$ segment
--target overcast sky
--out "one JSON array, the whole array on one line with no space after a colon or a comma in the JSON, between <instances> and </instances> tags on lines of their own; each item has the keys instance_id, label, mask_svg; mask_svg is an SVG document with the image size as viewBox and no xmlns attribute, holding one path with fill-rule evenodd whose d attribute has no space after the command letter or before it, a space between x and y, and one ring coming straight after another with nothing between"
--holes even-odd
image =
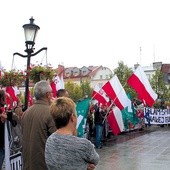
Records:
<instances>
[{"instance_id":1,"label":"overcast sky","mask_svg":"<svg viewBox=\"0 0 170 170\"><path fill-rule=\"evenodd\" d=\"M148 66L157 61L161 61L164 63L170 63L170 7L169 0L85 0L48 0L6 0L0 2L0 13L1 23L0 34L1 32L0 45L1 51L0 56L0 60L3 67L7 69L11 69L13 54L14 52L18 52L24 54L25 46L24 32L22 26L28 23L31 16L33 16L35 20L35 24L39 25L40 29L37 36L35 47L35 52L43 47L48 47L47 60L53 67L57 67L58 64L64 64L65 67L80 67L94 65L92 66L100 65L108 67L113 70L117 65L120 60L130 67L137 63L141 64L143 66ZM45 59L46 55L44 51L38 55L31 58L31 63L35 64L36 62L46 64ZM14 64L17 69L23 68L26 64L26 59L18 56L15 56Z\"/></svg>"}]
</instances>

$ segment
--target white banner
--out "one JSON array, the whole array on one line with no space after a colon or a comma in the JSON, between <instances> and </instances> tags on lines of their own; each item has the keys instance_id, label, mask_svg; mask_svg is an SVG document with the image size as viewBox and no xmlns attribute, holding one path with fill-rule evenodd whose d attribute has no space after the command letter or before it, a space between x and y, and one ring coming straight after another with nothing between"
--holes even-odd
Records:
<instances>
[{"instance_id":1,"label":"white banner","mask_svg":"<svg viewBox=\"0 0 170 170\"><path fill-rule=\"evenodd\" d=\"M145 107L144 110L144 114L145 124L160 124L158 125L165 124L170 124L170 109L157 109Z\"/></svg>"},{"instance_id":2,"label":"white banner","mask_svg":"<svg viewBox=\"0 0 170 170\"><path fill-rule=\"evenodd\" d=\"M5 124L5 169L7 170L11 170L10 163L10 153L9 144L9 140L8 136L9 136L7 125L8 121L6 121Z\"/></svg>"},{"instance_id":3,"label":"white banner","mask_svg":"<svg viewBox=\"0 0 170 170\"><path fill-rule=\"evenodd\" d=\"M14 128L9 121L6 121L5 124L5 170L22 170L22 155L21 151L22 147L21 142L21 131L19 122Z\"/></svg>"}]
</instances>

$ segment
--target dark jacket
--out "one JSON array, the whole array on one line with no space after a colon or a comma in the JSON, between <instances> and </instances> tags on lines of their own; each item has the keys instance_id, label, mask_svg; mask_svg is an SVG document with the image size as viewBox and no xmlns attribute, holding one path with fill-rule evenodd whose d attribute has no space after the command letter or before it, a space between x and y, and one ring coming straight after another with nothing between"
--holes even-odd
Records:
<instances>
[{"instance_id":1,"label":"dark jacket","mask_svg":"<svg viewBox=\"0 0 170 170\"><path fill-rule=\"evenodd\" d=\"M101 108L97 107L95 109L94 120L95 124L101 124L102 126L103 122L105 116L105 112L99 109Z\"/></svg>"}]
</instances>

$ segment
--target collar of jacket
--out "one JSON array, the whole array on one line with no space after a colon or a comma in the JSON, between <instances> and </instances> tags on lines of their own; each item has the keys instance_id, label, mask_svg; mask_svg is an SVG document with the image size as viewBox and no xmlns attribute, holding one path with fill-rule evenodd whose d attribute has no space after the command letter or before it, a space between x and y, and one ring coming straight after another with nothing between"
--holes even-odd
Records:
<instances>
[{"instance_id":1,"label":"collar of jacket","mask_svg":"<svg viewBox=\"0 0 170 170\"><path fill-rule=\"evenodd\" d=\"M47 101L41 100L37 100L33 103L36 104L42 104L49 105L51 104Z\"/></svg>"}]
</instances>

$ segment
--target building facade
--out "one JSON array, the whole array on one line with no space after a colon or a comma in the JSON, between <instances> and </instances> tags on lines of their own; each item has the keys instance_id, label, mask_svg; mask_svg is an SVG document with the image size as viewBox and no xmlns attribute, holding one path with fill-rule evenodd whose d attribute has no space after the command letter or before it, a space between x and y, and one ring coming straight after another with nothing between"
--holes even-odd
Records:
<instances>
[{"instance_id":1,"label":"building facade","mask_svg":"<svg viewBox=\"0 0 170 170\"><path fill-rule=\"evenodd\" d=\"M113 73L112 72L108 67L98 66L87 66L89 67L83 66L82 68L74 67L69 67L64 69L64 82L71 81L72 81L76 84L81 84L82 81L89 81L92 88L97 84L101 87L110 79Z\"/></svg>"},{"instance_id":2,"label":"building facade","mask_svg":"<svg viewBox=\"0 0 170 170\"><path fill-rule=\"evenodd\" d=\"M164 77L163 81L164 81L166 86L169 87L170 87L170 64L162 64L162 62L154 62L152 66L150 66L142 67L144 71L145 72L148 79L149 80L151 80L152 76L154 75L156 70L159 69L163 74L163 79Z\"/></svg>"}]
</instances>

